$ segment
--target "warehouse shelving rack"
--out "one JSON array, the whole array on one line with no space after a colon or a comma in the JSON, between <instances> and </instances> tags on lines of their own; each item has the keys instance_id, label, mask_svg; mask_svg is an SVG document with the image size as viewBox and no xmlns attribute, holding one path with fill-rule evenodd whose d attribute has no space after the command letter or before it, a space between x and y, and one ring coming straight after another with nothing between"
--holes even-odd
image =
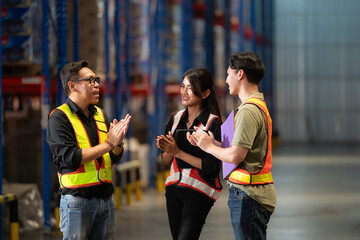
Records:
<instances>
[{"instance_id":1,"label":"warehouse shelving rack","mask_svg":"<svg viewBox=\"0 0 360 240\"><path fill-rule=\"evenodd\" d=\"M258 47L262 48L263 56L267 69L266 83L263 87L266 96L272 98L273 72L273 54L272 43L273 21L273 0L225 0L225 30L226 38L225 47L226 51L225 55L227 60L230 53L235 51L254 50ZM151 57L149 64L150 85L147 110L149 115L148 122L148 142L150 146L149 174L150 187L154 187L156 175L153 167L159 152L153 140L158 135L163 134L163 129L167 120L167 112L168 94L165 90L166 86L166 70L163 66L169 56L165 49L166 43L165 35L167 30L166 15L166 0L153 1L148 0L149 10L149 33ZM116 77L114 85L111 84L110 75L109 37L112 29L109 29L109 6L110 0L104 0L104 22L105 72L106 83L105 94L105 101L110 102L114 97L114 115L118 119L130 109L129 104L131 100L129 66L127 59L128 55L126 41L129 36L125 36L125 43L121 42L122 35L127 20L125 8L129 6L130 0L123 1L113 0L115 7L114 13L115 57L116 61L115 66ZM50 9L48 0L42 0L42 33L42 59L42 73L44 80L42 84L42 109L43 183L44 217L44 227L50 230L50 152L46 140L46 125L50 102L49 58L48 53L49 44L48 40L49 24L49 15ZM180 12L180 36L179 67L180 75L190 68L194 67L192 47L193 43L193 28L192 24L193 18L193 0L183 0L179 2ZM58 41L59 60L57 64L59 72L67 62L67 1L56 0L56 33ZM212 38L214 22L213 16L215 0L211 0L207 6L208 10L205 16L206 22L205 39L209 39L204 46L207 50L206 67L214 74L214 43ZM255 1L261 1L262 27L261 31L263 42L257 44L255 35L246 35L244 23L249 22L253 31L256 20L255 13ZM235 49L230 47L231 35L230 10L233 6L234 2L240 5L235 17L239 20L238 44ZM73 0L74 8L74 34L73 39L74 61L79 60L79 0ZM65 98L61 85L60 78L58 78L57 87L56 105L60 104ZM0 136L0 166L3 166L3 161L2 136ZM1 96L0 103L2 106L2 72L0 67L0 88ZM1 167L0 174L0 194L2 194L3 172ZM250 13L245 16L243 12L246 6ZM273 116L274 108L270 103L270 112ZM0 110L0 120L4 113ZM2 132L2 122L0 122L0 132ZM126 159L130 160L130 153ZM111 91L113 87L116 91ZM127 138L131 136L130 132ZM2 235L2 226L0 231Z\"/></svg>"}]
</instances>

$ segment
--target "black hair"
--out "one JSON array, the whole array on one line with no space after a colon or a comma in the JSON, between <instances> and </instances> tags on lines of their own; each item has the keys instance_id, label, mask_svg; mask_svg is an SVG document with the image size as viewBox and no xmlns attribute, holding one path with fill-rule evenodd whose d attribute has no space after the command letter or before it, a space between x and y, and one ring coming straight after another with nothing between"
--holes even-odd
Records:
<instances>
[{"instance_id":1,"label":"black hair","mask_svg":"<svg viewBox=\"0 0 360 240\"><path fill-rule=\"evenodd\" d=\"M80 69L85 68L83 67L88 67L88 62L83 60L84 61L75 62L71 62L66 65L61 71L60 76L65 94L68 95L70 91L68 84L69 81L74 80L79 77L79 73Z\"/></svg>"},{"instance_id":2,"label":"black hair","mask_svg":"<svg viewBox=\"0 0 360 240\"><path fill-rule=\"evenodd\" d=\"M257 53L253 52L243 52L241 53L234 53L230 56L229 61L229 65L231 69L238 70L242 69L244 71L248 81L257 85L259 85L260 81L261 81L265 74L265 66L264 64Z\"/></svg>"},{"instance_id":3,"label":"black hair","mask_svg":"<svg viewBox=\"0 0 360 240\"><path fill-rule=\"evenodd\" d=\"M197 96L201 98L202 98L202 93L209 89L210 93L208 97L204 99L203 100L201 104L202 109L206 108L210 111L209 112L216 115L221 119L221 115L214 88L214 83L213 78L210 72L207 70L203 68L192 68L194 69L190 69L186 72L184 74L182 78L183 80L186 76L187 77L189 81L192 88L193 93Z\"/></svg>"}]
</instances>

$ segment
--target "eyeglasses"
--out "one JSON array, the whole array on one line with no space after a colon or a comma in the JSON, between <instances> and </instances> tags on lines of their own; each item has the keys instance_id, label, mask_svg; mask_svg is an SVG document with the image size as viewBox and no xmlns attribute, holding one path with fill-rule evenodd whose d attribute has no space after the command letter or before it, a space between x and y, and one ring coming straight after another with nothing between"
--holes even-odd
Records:
<instances>
[{"instance_id":1,"label":"eyeglasses","mask_svg":"<svg viewBox=\"0 0 360 240\"><path fill-rule=\"evenodd\" d=\"M82 81L89 81L89 84L92 86L94 86L95 82L97 82L99 86L101 83L100 77L90 77L88 78L80 79L76 80L72 80L73 82Z\"/></svg>"}]
</instances>

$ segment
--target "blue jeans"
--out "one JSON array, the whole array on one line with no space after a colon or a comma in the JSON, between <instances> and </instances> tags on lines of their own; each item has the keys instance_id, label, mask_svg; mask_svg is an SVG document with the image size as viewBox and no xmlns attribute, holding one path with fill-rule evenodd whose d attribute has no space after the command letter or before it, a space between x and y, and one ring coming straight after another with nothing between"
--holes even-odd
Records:
<instances>
[{"instance_id":1,"label":"blue jeans","mask_svg":"<svg viewBox=\"0 0 360 240\"><path fill-rule=\"evenodd\" d=\"M236 240L261 240L266 239L266 231L269 220L272 213L259 204L259 203L250 197L243 191L230 185L229 188L229 192L228 205L230 209L231 219L232 224L234 233Z\"/></svg>"},{"instance_id":2,"label":"blue jeans","mask_svg":"<svg viewBox=\"0 0 360 240\"><path fill-rule=\"evenodd\" d=\"M60 230L63 234L63 239L83 239L81 240L90 239L101 239L105 240L110 239L115 239L115 208L111 196L107 198L94 198L88 199L70 195L62 195L60 202Z\"/></svg>"}]
</instances>

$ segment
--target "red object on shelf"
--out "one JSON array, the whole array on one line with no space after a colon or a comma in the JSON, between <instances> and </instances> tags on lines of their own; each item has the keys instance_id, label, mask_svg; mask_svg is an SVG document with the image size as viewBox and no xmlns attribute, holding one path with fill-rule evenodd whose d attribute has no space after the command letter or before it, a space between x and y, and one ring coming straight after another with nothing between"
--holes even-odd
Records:
<instances>
[{"instance_id":1,"label":"red object on shelf","mask_svg":"<svg viewBox=\"0 0 360 240\"><path fill-rule=\"evenodd\" d=\"M150 76L148 75L141 75L133 78L133 83L130 84L130 89L131 95L143 95L148 96L148 95L150 91Z\"/></svg>"},{"instance_id":2,"label":"red object on shelf","mask_svg":"<svg viewBox=\"0 0 360 240\"><path fill-rule=\"evenodd\" d=\"M254 34L254 33L250 25L246 25L245 27L244 36L245 34L245 39L249 40L253 38Z\"/></svg>"},{"instance_id":3,"label":"red object on shelf","mask_svg":"<svg viewBox=\"0 0 360 240\"><path fill-rule=\"evenodd\" d=\"M234 17L233 16L230 20L230 25L231 31L236 32L238 32L240 27L238 19Z\"/></svg>"},{"instance_id":4,"label":"red object on shelf","mask_svg":"<svg viewBox=\"0 0 360 240\"><path fill-rule=\"evenodd\" d=\"M169 96L175 96L180 94L180 84L176 83L170 83L165 86L165 90Z\"/></svg>"},{"instance_id":5,"label":"red object on shelf","mask_svg":"<svg viewBox=\"0 0 360 240\"><path fill-rule=\"evenodd\" d=\"M193 6L194 14L194 18L205 18L206 7L204 3L195 3Z\"/></svg>"},{"instance_id":6,"label":"red object on shelf","mask_svg":"<svg viewBox=\"0 0 360 240\"><path fill-rule=\"evenodd\" d=\"M214 25L223 26L225 26L225 17L222 11L220 10L216 10L215 13L215 18Z\"/></svg>"},{"instance_id":7,"label":"red object on shelf","mask_svg":"<svg viewBox=\"0 0 360 240\"><path fill-rule=\"evenodd\" d=\"M3 93L19 93L33 95L41 95L43 82L44 80L44 76L32 76L30 77L5 77L2 79L2 83Z\"/></svg>"}]
</instances>

